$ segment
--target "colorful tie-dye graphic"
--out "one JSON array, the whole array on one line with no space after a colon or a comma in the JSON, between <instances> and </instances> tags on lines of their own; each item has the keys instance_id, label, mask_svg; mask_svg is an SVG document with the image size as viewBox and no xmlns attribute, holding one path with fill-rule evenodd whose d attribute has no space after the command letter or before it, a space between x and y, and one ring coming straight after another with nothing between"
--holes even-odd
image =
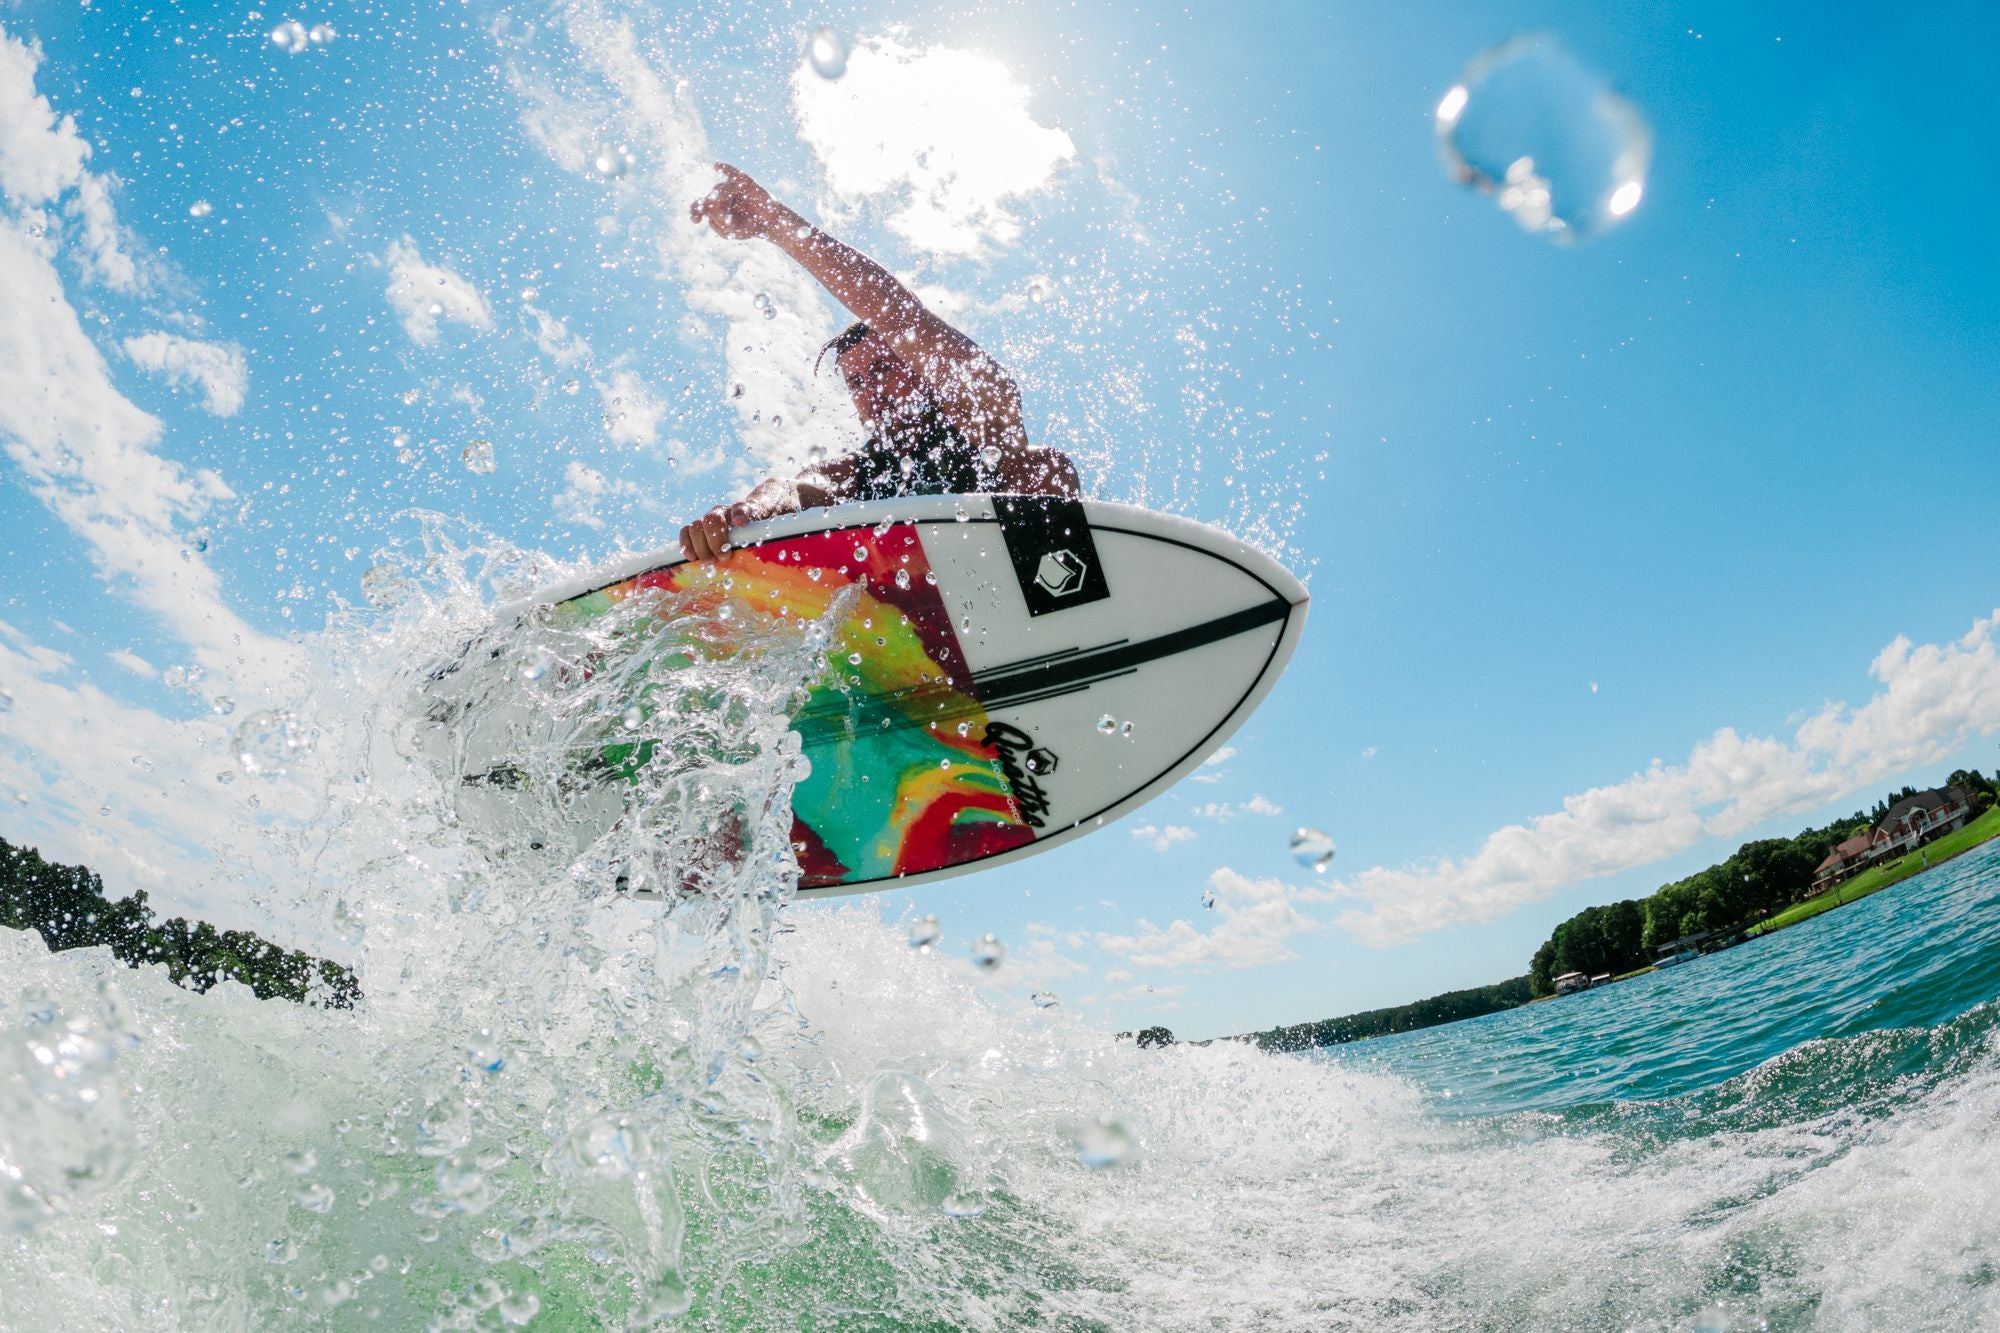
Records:
<instances>
[{"instance_id":1,"label":"colorful tie-dye graphic","mask_svg":"<svg viewBox=\"0 0 2000 1333\"><path fill-rule=\"evenodd\" d=\"M803 890L851 885L967 863L1034 840L994 749L985 742L988 718L968 686L968 672L914 526L898 523L802 536L731 552L720 560L654 570L557 606L557 623L575 624L603 617L638 595L649 596L644 631L671 635L693 655L713 656L747 640L829 618L824 669L810 681L793 721L812 769L794 791L794 834ZM607 744L600 758L614 776L632 778L653 756L653 745Z\"/></svg>"}]
</instances>

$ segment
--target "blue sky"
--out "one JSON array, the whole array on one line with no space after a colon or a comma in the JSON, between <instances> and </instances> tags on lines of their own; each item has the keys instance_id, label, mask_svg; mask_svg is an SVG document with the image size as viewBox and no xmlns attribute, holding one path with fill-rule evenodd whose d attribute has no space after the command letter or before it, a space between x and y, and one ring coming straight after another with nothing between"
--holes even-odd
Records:
<instances>
[{"instance_id":1,"label":"blue sky","mask_svg":"<svg viewBox=\"0 0 2000 1333\"><path fill-rule=\"evenodd\" d=\"M19 793L0 831L228 919L242 890L214 873L221 759L217 693L246 711L293 698L330 606L423 506L569 558L664 544L679 520L789 455L851 439L840 400L803 370L837 313L774 257L701 239L683 213L709 159L732 159L906 277L1018 371L1032 434L1075 451L1099 493L1216 521L1268 544L1312 582L1313 616L1293 670L1221 762L1121 826L1034 862L879 902L938 914L957 947L989 929L1014 946L1008 975L1121 1026L1161 1020L1193 1036L1326 1016L1516 974L1552 923L1587 904L1643 893L1764 833L1793 831L1964 763L1994 768L1999 541L1991 466L2000 411L2000 252L1993 244L1991 57L2000 17L1972 5L1908 16L1805 6L1243 6L1172 15L1131 7L468 7L156 8L20 5L0 10L0 410L0 622L0 788ZM1627 223L1586 246L1552 247L1444 178L1432 142L1432 109L1476 52L1532 31L1555 32L1644 111L1655 137L1644 201ZM856 56L837 85L801 69L803 34L824 21L854 39ZM1342 849L1325 881L1292 867L1284 843L1298 823L1327 829ZM267 39L291 18L337 34L294 54ZM472 438L493 444L491 476L458 463ZM255 822L308 807L273 789ZM192 693L161 676L191 663L206 673ZM622 146L631 161L607 176L592 159Z\"/></svg>"}]
</instances>

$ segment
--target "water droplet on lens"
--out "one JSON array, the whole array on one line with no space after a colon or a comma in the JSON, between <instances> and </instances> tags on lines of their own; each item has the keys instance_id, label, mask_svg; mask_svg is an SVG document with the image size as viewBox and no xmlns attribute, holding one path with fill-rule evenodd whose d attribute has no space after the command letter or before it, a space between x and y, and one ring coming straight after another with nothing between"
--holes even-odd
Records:
<instances>
[{"instance_id":1,"label":"water droplet on lens","mask_svg":"<svg viewBox=\"0 0 2000 1333\"><path fill-rule=\"evenodd\" d=\"M234 712L236 704L232 697L225 695L218 695L211 698L210 705L212 714L220 716L227 716Z\"/></svg>"},{"instance_id":2,"label":"water droplet on lens","mask_svg":"<svg viewBox=\"0 0 2000 1333\"><path fill-rule=\"evenodd\" d=\"M590 161L591 168L601 177L610 178L622 177L636 164L636 160L625 145L601 144L594 149Z\"/></svg>"},{"instance_id":3,"label":"water droplet on lens","mask_svg":"<svg viewBox=\"0 0 2000 1333\"><path fill-rule=\"evenodd\" d=\"M1133 735L1134 729L1134 723L1128 720L1120 724L1119 733L1123 738L1129 738Z\"/></svg>"},{"instance_id":4,"label":"water droplet on lens","mask_svg":"<svg viewBox=\"0 0 2000 1333\"><path fill-rule=\"evenodd\" d=\"M580 392L580 381L574 377L565 380L561 386L562 392L567 395L574 396Z\"/></svg>"},{"instance_id":5,"label":"water droplet on lens","mask_svg":"<svg viewBox=\"0 0 2000 1333\"><path fill-rule=\"evenodd\" d=\"M847 659L850 664L858 666L863 662L863 655L857 651L849 654Z\"/></svg>"},{"instance_id":6,"label":"water droplet on lens","mask_svg":"<svg viewBox=\"0 0 2000 1333\"><path fill-rule=\"evenodd\" d=\"M1297 863L1318 873L1324 873L1333 861L1337 850L1334 840L1327 834L1317 829L1301 827L1295 832L1290 841L1290 853Z\"/></svg>"},{"instance_id":7,"label":"water droplet on lens","mask_svg":"<svg viewBox=\"0 0 2000 1333\"><path fill-rule=\"evenodd\" d=\"M975 1195L953 1192L944 1199L941 1205L941 1211L949 1217L965 1219L979 1217L985 1210L986 1204Z\"/></svg>"},{"instance_id":8,"label":"water droplet on lens","mask_svg":"<svg viewBox=\"0 0 2000 1333\"><path fill-rule=\"evenodd\" d=\"M251 715L240 724L234 734L232 748L238 762L244 771L254 776L271 777L285 772L291 759L311 751L315 737L293 714L280 710L265 710Z\"/></svg>"},{"instance_id":9,"label":"water droplet on lens","mask_svg":"<svg viewBox=\"0 0 2000 1333\"><path fill-rule=\"evenodd\" d=\"M1000 966L1005 956L1005 947L997 937L989 933L980 937L971 947L970 953L972 961L983 970L992 971Z\"/></svg>"},{"instance_id":10,"label":"water droplet on lens","mask_svg":"<svg viewBox=\"0 0 2000 1333\"><path fill-rule=\"evenodd\" d=\"M1031 996L1031 1001L1037 1008L1046 1009L1059 1006L1059 999L1054 993L1046 991L1036 991Z\"/></svg>"},{"instance_id":11,"label":"water droplet on lens","mask_svg":"<svg viewBox=\"0 0 2000 1333\"><path fill-rule=\"evenodd\" d=\"M1075 1143L1078 1162L1094 1171L1116 1166L1130 1159L1135 1146L1131 1133L1122 1123L1107 1115L1086 1125L1078 1132Z\"/></svg>"},{"instance_id":12,"label":"water droplet on lens","mask_svg":"<svg viewBox=\"0 0 2000 1333\"><path fill-rule=\"evenodd\" d=\"M487 475L495 472L496 464L493 448L490 443L483 439L475 439L468 442L461 451L461 461L468 470L478 475Z\"/></svg>"},{"instance_id":13,"label":"water droplet on lens","mask_svg":"<svg viewBox=\"0 0 2000 1333\"><path fill-rule=\"evenodd\" d=\"M390 563L377 563L364 572L360 580L360 590L365 600L378 609L387 610L399 605L407 590L407 581L399 568Z\"/></svg>"},{"instance_id":14,"label":"water droplet on lens","mask_svg":"<svg viewBox=\"0 0 2000 1333\"><path fill-rule=\"evenodd\" d=\"M1111 715L1107 713L1100 718L1096 725L1096 729L1102 734L1111 735L1117 730L1117 720Z\"/></svg>"},{"instance_id":15,"label":"water droplet on lens","mask_svg":"<svg viewBox=\"0 0 2000 1333\"><path fill-rule=\"evenodd\" d=\"M202 218L208 216L212 211L212 205L206 199L198 199L189 208L189 215L194 218Z\"/></svg>"},{"instance_id":16,"label":"water droplet on lens","mask_svg":"<svg viewBox=\"0 0 2000 1333\"><path fill-rule=\"evenodd\" d=\"M1201 905L1208 910L1214 910L1217 902L1217 896L1213 890L1204 890L1201 899Z\"/></svg>"},{"instance_id":17,"label":"water droplet on lens","mask_svg":"<svg viewBox=\"0 0 2000 1333\"><path fill-rule=\"evenodd\" d=\"M313 1183L298 1191L294 1201L302 1208L310 1212L324 1214L332 1209L335 1199L334 1192L323 1184Z\"/></svg>"},{"instance_id":18,"label":"water droplet on lens","mask_svg":"<svg viewBox=\"0 0 2000 1333\"><path fill-rule=\"evenodd\" d=\"M986 445L980 451L980 457L983 463L989 468L997 465L1002 456L1002 450L996 445Z\"/></svg>"},{"instance_id":19,"label":"water droplet on lens","mask_svg":"<svg viewBox=\"0 0 2000 1333\"><path fill-rule=\"evenodd\" d=\"M302 23L295 20L288 20L274 28L269 35L270 42L282 50L295 53L304 50L309 39L307 30Z\"/></svg>"},{"instance_id":20,"label":"water droplet on lens","mask_svg":"<svg viewBox=\"0 0 2000 1333\"><path fill-rule=\"evenodd\" d=\"M312 1171L317 1165L316 1153L309 1149L301 1149L285 1153L281 1161L286 1170L296 1175L303 1175Z\"/></svg>"},{"instance_id":21,"label":"water droplet on lens","mask_svg":"<svg viewBox=\"0 0 2000 1333\"><path fill-rule=\"evenodd\" d=\"M857 546L854 550L854 557L857 562L867 560L867 551L865 547Z\"/></svg>"},{"instance_id":22,"label":"water droplet on lens","mask_svg":"<svg viewBox=\"0 0 2000 1333\"><path fill-rule=\"evenodd\" d=\"M265 1258L268 1263L281 1266L293 1262L297 1257L298 1251L295 1243L284 1237L268 1242L265 1248Z\"/></svg>"},{"instance_id":23,"label":"water droplet on lens","mask_svg":"<svg viewBox=\"0 0 2000 1333\"><path fill-rule=\"evenodd\" d=\"M322 22L312 26L308 33L308 37L311 43L317 45L325 45L333 41L338 35L337 31L332 25Z\"/></svg>"},{"instance_id":24,"label":"water droplet on lens","mask_svg":"<svg viewBox=\"0 0 2000 1333\"><path fill-rule=\"evenodd\" d=\"M621 722L629 730L636 729L642 725L645 719L644 713L640 706L633 705L626 708L621 715Z\"/></svg>"},{"instance_id":25,"label":"water droplet on lens","mask_svg":"<svg viewBox=\"0 0 2000 1333\"><path fill-rule=\"evenodd\" d=\"M911 924L908 937L910 947L919 949L931 946L940 938L941 928L938 919L930 914L916 918Z\"/></svg>"},{"instance_id":26,"label":"water droplet on lens","mask_svg":"<svg viewBox=\"0 0 2000 1333\"><path fill-rule=\"evenodd\" d=\"M820 77L831 80L841 78L846 71L849 57L849 47L844 37L830 26L822 26L813 30L808 37L807 54L812 68Z\"/></svg>"},{"instance_id":27,"label":"water droplet on lens","mask_svg":"<svg viewBox=\"0 0 2000 1333\"><path fill-rule=\"evenodd\" d=\"M519 673L523 679L531 682L543 679L552 663L548 653L538 650L532 652L522 659L519 669Z\"/></svg>"},{"instance_id":28,"label":"water droplet on lens","mask_svg":"<svg viewBox=\"0 0 2000 1333\"><path fill-rule=\"evenodd\" d=\"M747 1063L756 1063L764 1056L764 1049L762 1045L755 1037L746 1034L737 1041L737 1055Z\"/></svg>"},{"instance_id":29,"label":"water droplet on lens","mask_svg":"<svg viewBox=\"0 0 2000 1333\"><path fill-rule=\"evenodd\" d=\"M894 582L898 588L906 590L911 586L912 581L908 569L897 569L894 575Z\"/></svg>"},{"instance_id":30,"label":"water droplet on lens","mask_svg":"<svg viewBox=\"0 0 2000 1333\"><path fill-rule=\"evenodd\" d=\"M1440 102L1435 113L1437 140L1445 169L1455 182L1488 194L1527 231L1564 244L1590 238L1632 214L1640 201L1651 156L1651 132L1637 109L1551 35L1519 37L1476 57Z\"/></svg>"},{"instance_id":31,"label":"water droplet on lens","mask_svg":"<svg viewBox=\"0 0 2000 1333\"><path fill-rule=\"evenodd\" d=\"M206 552L209 548L212 538L212 531L205 526L194 528L190 535L190 544L196 552Z\"/></svg>"}]
</instances>

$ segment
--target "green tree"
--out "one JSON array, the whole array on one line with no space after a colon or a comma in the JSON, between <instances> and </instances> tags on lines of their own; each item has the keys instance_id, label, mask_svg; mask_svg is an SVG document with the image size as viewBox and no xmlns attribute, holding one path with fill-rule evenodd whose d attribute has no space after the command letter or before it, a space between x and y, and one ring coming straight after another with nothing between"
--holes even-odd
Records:
<instances>
[{"instance_id":1,"label":"green tree","mask_svg":"<svg viewBox=\"0 0 2000 1333\"><path fill-rule=\"evenodd\" d=\"M119 900L106 900L101 879L86 868L48 864L33 848L19 848L0 838L0 926L37 932L51 952L103 945L128 966L163 964L174 983L204 992L225 978L242 982L260 998L279 998L340 1008L350 1007L362 997L357 980L346 967L299 952L288 952L248 931L219 931L211 924L177 917L155 924L143 890Z\"/></svg>"}]
</instances>

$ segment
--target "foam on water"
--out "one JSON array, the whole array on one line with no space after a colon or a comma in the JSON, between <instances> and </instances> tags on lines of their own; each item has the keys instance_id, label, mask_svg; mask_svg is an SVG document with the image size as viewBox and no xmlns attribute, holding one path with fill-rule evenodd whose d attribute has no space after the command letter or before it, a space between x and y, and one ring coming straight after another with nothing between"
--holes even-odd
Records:
<instances>
[{"instance_id":1,"label":"foam on water","mask_svg":"<svg viewBox=\"0 0 2000 1333\"><path fill-rule=\"evenodd\" d=\"M254 891L353 958L368 995L353 1012L259 1002L231 982L198 996L92 951L48 956L35 935L0 931L0 1153L13 1239L0 1256L9 1327L608 1326L1228 1328L1971 1328L2000 1314L1993 1116L2000 1108L2000 1016L1987 1004L1942 1025L1811 1042L1718 1087L1672 1099L1468 1119L1441 1118L1416 1083L1384 1072L1218 1046L1139 1050L1063 1011L1004 996L965 957L920 947L866 903L794 908L784 799L800 768L782 713L812 635L703 682L702 743L641 787L615 837L528 855L519 831L563 823L559 757L600 734L610 701L584 680L523 755L550 763L511 827L484 826L422 754L417 682L489 624L490 604L569 569L434 525L397 571L408 587L396 606L334 627L316 688L292 710L324 739L269 784L303 783L310 813L265 830L296 848L299 880ZM608 867L641 863L664 884L698 872L704 891L644 904L619 896ZM528 629L501 646L553 655L532 691L566 680L563 653ZM733 856L712 855L703 837L727 822L739 829Z\"/></svg>"}]
</instances>

